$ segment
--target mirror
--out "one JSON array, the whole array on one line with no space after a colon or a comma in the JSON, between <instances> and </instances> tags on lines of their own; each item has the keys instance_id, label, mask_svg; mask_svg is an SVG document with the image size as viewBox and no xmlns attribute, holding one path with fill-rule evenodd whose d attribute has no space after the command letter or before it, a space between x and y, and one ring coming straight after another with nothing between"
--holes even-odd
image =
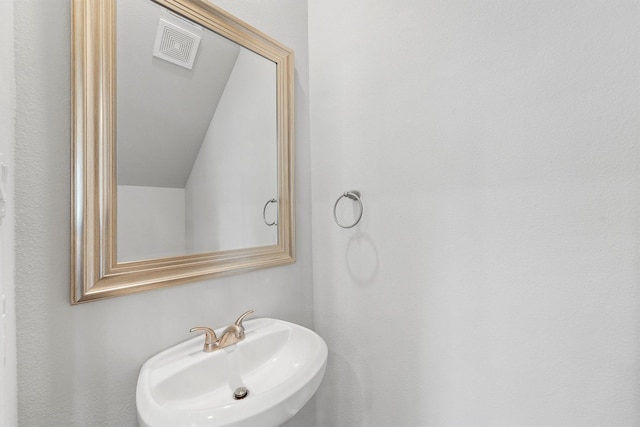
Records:
<instances>
[{"instance_id":1,"label":"mirror","mask_svg":"<svg viewBox=\"0 0 640 427\"><path fill-rule=\"evenodd\" d=\"M277 196L276 67L275 63L214 32L180 16L149 0L117 0L116 5L117 188L117 258L119 262L271 245L277 243L277 226L266 226L262 207ZM274 216L276 206L268 206L264 216Z\"/></svg>"},{"instance_id":2,"label":"mirror","mask_svg":"<svg viewBox=\"0 0 640 427\"><path fill-rule=\"evenodd\" d=\"M293 149L293 51L205 0L73 0L73 183L72 271L71 300L73 304L243 271L294 262Z\"/></svg>"}]
</instances>

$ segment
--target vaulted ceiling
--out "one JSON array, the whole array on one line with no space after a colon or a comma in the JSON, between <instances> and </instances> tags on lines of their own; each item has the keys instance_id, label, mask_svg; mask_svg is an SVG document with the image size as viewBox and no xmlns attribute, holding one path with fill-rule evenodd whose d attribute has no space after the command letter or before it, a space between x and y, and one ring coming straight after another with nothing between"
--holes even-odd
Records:
<instances>
[{"instance_id":1,"label":"vaulted ceiling","mask_svg":"<svg viewBox=\"0 0 640 427\"><path fill-rule=\"evenodd\" d=\"M184 188L210 122L236 60L240 47L234 43L208 30L186 22L149 0L118 0L117 5L117 172L119 185L131 185L161 187ZM191 70L153 56L153 52L157 29L160 18L173 23L202 38L194 64Z\"/></svg>"}]
</instances>

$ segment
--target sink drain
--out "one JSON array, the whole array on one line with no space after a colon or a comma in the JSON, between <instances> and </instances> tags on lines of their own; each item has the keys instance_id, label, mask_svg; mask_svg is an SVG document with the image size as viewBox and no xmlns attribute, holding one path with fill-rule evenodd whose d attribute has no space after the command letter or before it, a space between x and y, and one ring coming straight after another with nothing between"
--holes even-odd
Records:
<instances>
[{"instance_id":1,"label":"sink drain","mask_svg":"<svg viewBox=\"0 0 640 427\"><path fill-rule=\"evenodd\" d=\"M247 397L249 393L248 389L244 387L238 387L234 392L232 397L236 400L241 400Z\"/></svg>"}]
</instances>

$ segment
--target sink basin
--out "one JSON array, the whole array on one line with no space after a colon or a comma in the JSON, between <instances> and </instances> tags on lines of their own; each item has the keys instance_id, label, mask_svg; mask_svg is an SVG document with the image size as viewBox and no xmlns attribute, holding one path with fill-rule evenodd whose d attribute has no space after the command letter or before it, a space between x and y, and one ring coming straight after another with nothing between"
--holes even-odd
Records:
<instances>
[{"instance_id":1,"label":"sink basin","mask_svg":"<svg viewBox=\"0 0 640 427\"><path fill-rule=\"evenodd\" d=\"M328 351L324 340L313 331L295 324L270 318L262 318L244 321L246 338L237 344L209 353L203 352L204 337L200 335L157 354L144 363L139 374L136 393L136 399L139 423L141 427L162 426L257 426L261 427L278 426L294 416L315 393L324 375ZM234 391L248 389L248 395L240 400L234 399ZM223 328L215 331L220 336Z\"/></svg>"}]
</instances>

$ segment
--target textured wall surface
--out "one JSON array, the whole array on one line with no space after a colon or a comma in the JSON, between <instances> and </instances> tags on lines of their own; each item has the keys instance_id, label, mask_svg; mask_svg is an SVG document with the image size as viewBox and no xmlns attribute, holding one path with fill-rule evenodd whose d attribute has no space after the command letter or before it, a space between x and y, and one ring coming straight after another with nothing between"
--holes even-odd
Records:
<instances>
[{"instance_id":1,"label":"textured wall surface","mask_svg":"<svg viewBox=\"0 0 640 427\"><path fill-rule=\"evenodd\" d=\"M236 14L297 51L297 165L297 262L291 265L75 306L69 306L70 164L70 13L68 0L28 0L15 3L15 28L17 88L16 165L17 299L19 420L21 426L136 426L135 389L139 368L146 359L161 350L190 337L189 328L200 324L220 326L232 321L246 309L253 308L257 316L278 317L308 326L312 325L312 305L310 237L309 159L307 89L307 11L305 2L287 0L235 2ZM313 403L292 421L290 425L313 425L314 412Z\"/></svg>"},{"instance_id":2,"label":"textured wall surface","mask_svg":"<svg viewBox=\"0 0 640 427\"><path fill-rule=\"evenodd\" d=\"M9 427L17 424L16 358L15 294L14 290L15 264L14 234L15 230L14 213L14 162L15 116L16 96L15 91L13 18L14 0L0 1L0 144L1 162L8 166L4 195L6 199L5 208L5 216L0 222L0 425Z\"/></svg>"},{"instance_id":3,"label":"textured wall surface","mask_svg":"<svg viewBox=\"0 0 640 427\"><path fill-rule=\"evenodd\" d=\"M640 426L640 262L640 108L639 1L633 0L606 2L595 0L487 1L467 0L309 0L313 210L314 296L316 327L331 348L328 372L317 398L318 425L329 426ZM344 231L333 222L331 210L338 195L349 189L361 189L365 212L361 225Z\"/></svg>"},{"instance_id":4,"label":"textured wall surface","mask_svg":"<svg viewBox=\"0 0 640 427\"><path fill-rule=\"evenodd\" d=\"M239 53L217 105L185 187L187 249L189 253L207 252L215 250L254 247L276 244L278 240L277 227L267 227L262 216L265 203L278 195L277 159L276 68L274 62L243 48Z\"/></svg>"},{"instance_id":5,"label":"textured wall surface","mask_svg":"<svg viewBox=\"0 0 640 427\"><path fill-rule=\"evenodd\" d=\"M185 190L181 188L153 187L126 185L118 185L117 198L117 239L118 245L117 254L118 262L185 255L187 253L186 234Z\"/></svg>"}]
</instances>

